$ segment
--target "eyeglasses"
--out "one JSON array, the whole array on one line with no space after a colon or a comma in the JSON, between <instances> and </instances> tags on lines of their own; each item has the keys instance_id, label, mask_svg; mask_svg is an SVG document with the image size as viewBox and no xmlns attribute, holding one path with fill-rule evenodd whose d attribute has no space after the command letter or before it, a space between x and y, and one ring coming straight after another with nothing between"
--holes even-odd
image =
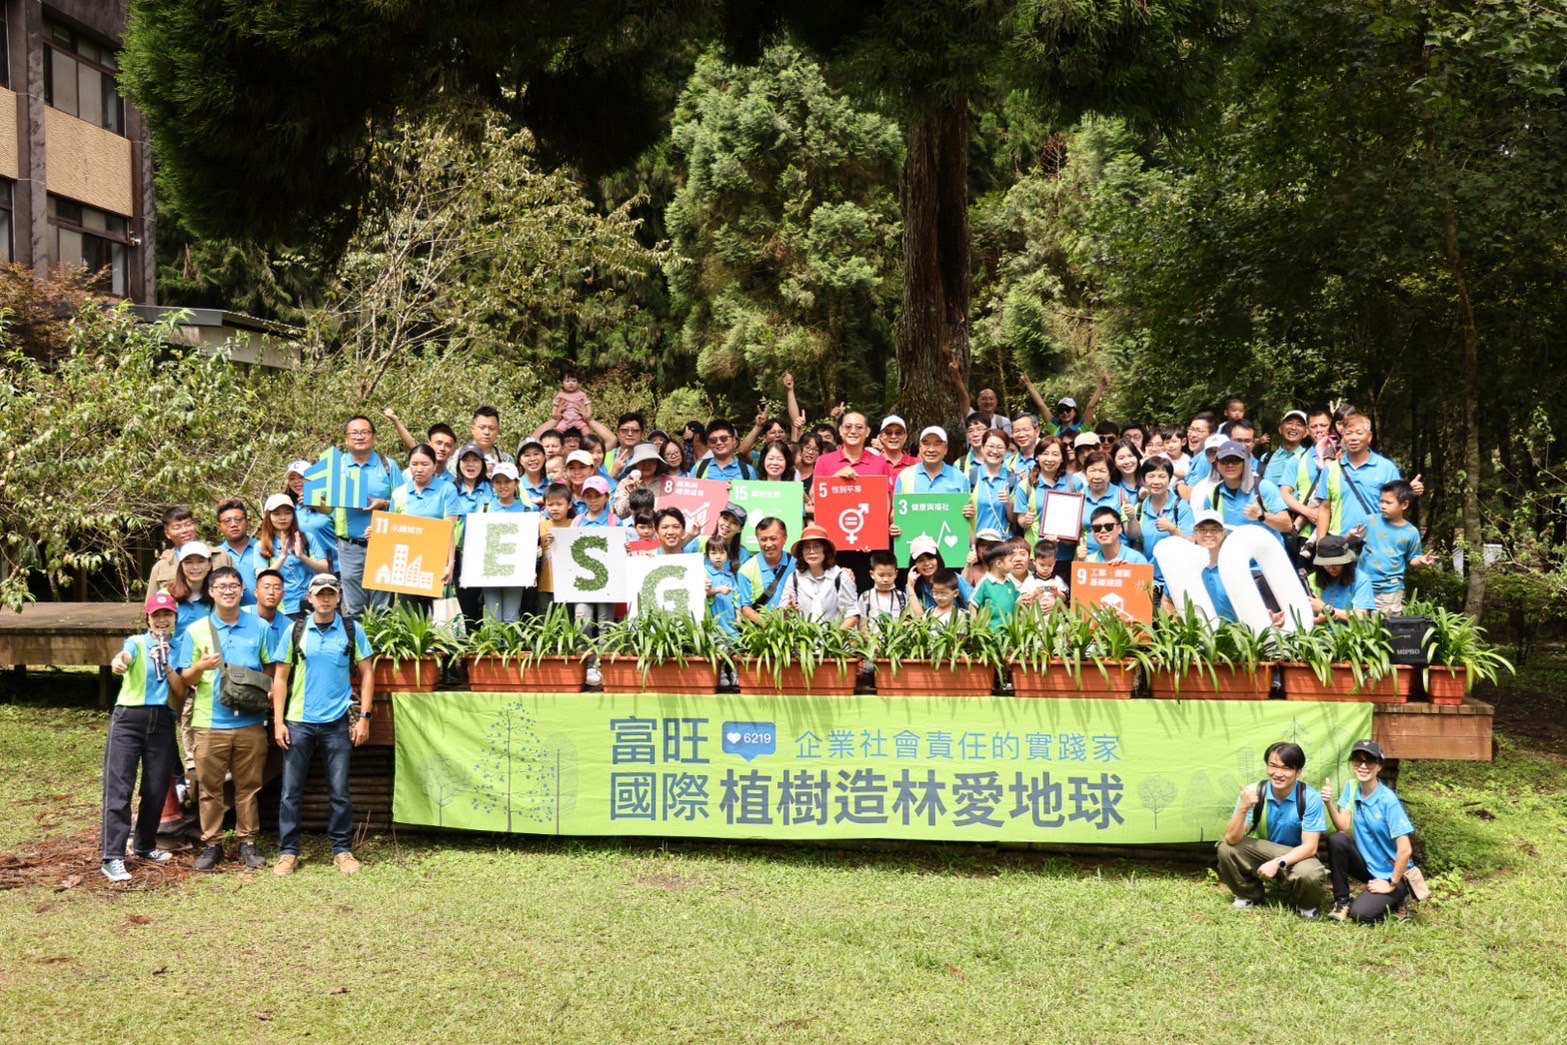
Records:
<instances>
[{"instance_id":1,"label":"eyeglasses","mask_svg":"<svg viewBox=\"0 0 1567 1045\"><path fill-rule=\"evenodd\" d=\"M211 586L214 592L235 592L244 590L242 584L226 583Z\"/></svg>"},{"instance_id":2,"label":"eyeglasses","mask_svg":"<svg viewBox=\"0 0 1567 1045\"><path fill-rule=\"evenodd\" d=\"M353 429L349 429L345 432L349 437L368 436L373 434L372 430L365 428L357 428Z\"/></svg>"},{"instance_id":3,"label":"eyeglasses","mask_svg":"<svg viewBox=\"0 0 1567 1045\"><path fill-rule=\"evenodd\" d=\"M1097 524L1092 524L1090 528L1092 532L1110 532L1116 529L1121 524L1117 523L1101 523Z\"/></svg>"},{"instance_id":4,"label":"eyeglasses","mask_svg":"<svg viewBox=\"0 0 1567 1045\"><path fill-rule=\"evenodd\" d=\"M637 425L630 424L621 426L618 430L619 432L628 434L639 433L642 431L641 427Z\"/></svg>"}]
</instances>

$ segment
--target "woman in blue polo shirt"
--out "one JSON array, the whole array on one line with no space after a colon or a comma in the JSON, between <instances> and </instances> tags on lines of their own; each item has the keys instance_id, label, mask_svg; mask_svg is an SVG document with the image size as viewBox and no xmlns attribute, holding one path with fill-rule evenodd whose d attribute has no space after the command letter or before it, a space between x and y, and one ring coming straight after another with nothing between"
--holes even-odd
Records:
<instances>
[{"instance_id":1,"label":"woman in blue polo shirt","mask_svg":"<svg viewBox=\"0 0 1567 1045\"><path fill-rule=\"evenodd\" d=\"M1311 602L1319 623L1332 623L1366 616L1375 611L1375 599L1370 576L1356 568L1357 556L1343 537L1329 534L1320 539L1314 556L1310 586Z\"/></svg>"},{"instance_id":2,"label":"woman in blue polo shirt","mask_svg":"<svg viewBox=\"0 0 1567 1045\"><path fill-rule=\"evenodd\" d=\"M307 610L305 596L310 580L318 573L327 572L331 566L318 540L300 529L293 501L285 494L274 494L265 501L259 541L265 568L278 571L284 582L283 613L292 618Z\"/></svg>"},{"instance_id":3,"label":"woman in blue polo shirt","mask_svg":"<svg viewBox=\"0 0 1567 1045\"><path fill-rule=\"evenodd\" d=\"M1422 876L1412 861L1413 826L1398 796L1378 779L1386 758L1379 743L1363 739L1351 748L1351 768L1358 786L1347 790L1337 806L1333 806L1334 789L1331 777L1320 792L1338 831L1328 837L1328 852L1335 904L1330 916L1339 921L1350 919L1365 923L1377 922L1403 907L1412 892L1419 900L1428 896ZM1350 880L1366 882L1366 892L1351 902Z\"/></svg>"},{"instance_id":4,"label":"woman in blue polo shirt","mask_svg":"<svg viewBox=\"0 0 1567 1045\"><path fill-rule=\"evenodd\" d=\"M391 492L390 503L392 512L423 518L456 521L460 516L454 484L437 480L437 467L434 450L427 445L421 444L410 453L408 471L409 478ZM444 563L423 564L431 572L438 570L443 584L452 584L455 561L455 527L454 540ZM432 612L434 600L426 597L399 595L397 600L423 607L426 613Z\"/></svg>"}]
</instances>

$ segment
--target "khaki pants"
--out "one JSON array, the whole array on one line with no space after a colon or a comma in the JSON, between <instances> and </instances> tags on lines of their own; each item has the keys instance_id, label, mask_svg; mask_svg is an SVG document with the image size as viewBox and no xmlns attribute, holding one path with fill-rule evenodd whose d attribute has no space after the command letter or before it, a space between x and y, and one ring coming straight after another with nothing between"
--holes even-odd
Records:
<instances>
[{"instance_id":1,"label":"khaki pants","mask_svg":"<svg viewBox=\"0 0 1567 1045\"><path fill-rule=\"evenodd\" d=\"M1396 592L1380 593L1374 595L1376 611L1383 616L1395 616L1402 615L1404 607L1405 593L1403 589Z\"/></svg>"},{"instance_id":2,"label":"khaki pants","mask_svg":"<svg viewBox=\"0 0 1567 1045\"><path fill-rule=\"evenodd\" d=\"M1266 900L1269 881L1258 876L1257 869L1268 861L1276 862L1290 851L1291 847L1255 838L1248 837L1234 847L1223 841L1218 842L1218 868L1220 877L1236 897L1260 903ZM1282 892L1294 907L1301 909L1326 907L1331 896L1328 869L1313 856L1292 866L1289 871L1272 879L1272 889Z\"/></svg>"},{"instance_id":3,"label":"khaki pants","mask_svg":"<svg viewBox=\"0 0 1567 1045\"><path fill-rule=\"evenodd\" d=\"M260 825L257 795L262 786L268 751L268 737L265 724L235 729L194 729L195 775L198 788L200 821L203 846L219 845L226 806L224 795L225 773L232 778L237 837L241 843L255 843L259 836Z\"/></svg>"}]
</instances>

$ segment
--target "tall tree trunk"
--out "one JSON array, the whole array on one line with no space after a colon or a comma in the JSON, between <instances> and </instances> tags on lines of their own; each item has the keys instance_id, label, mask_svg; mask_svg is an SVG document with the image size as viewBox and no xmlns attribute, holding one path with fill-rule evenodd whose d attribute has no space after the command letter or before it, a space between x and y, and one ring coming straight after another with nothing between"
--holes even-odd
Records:
<instances>
[{"instance_id":1,"label":"tall tree trunk","mask_svg":"<svg viewBox=\"0 0 1567 1045\"><path fill-rule=\"evenodd\" d=\"M1487 577L1480 507L1481 455L1479 420L1478 359L1478 333L1469 280L1459 242L1459 230L1456 209L1449 200L1444 208L1445 252L1458 292L1460 317L1463 337L1464 409L1464 441L1465 481L1463 495L1463 526L1467 548L1466 559L1469 580L1465 609L1467 613L1478 617L1482 611Z\"/></svg>"},{"instance_id":2,"label":"tall tree trunk","mask_svg":"<svg viewBox=\"0 0 1567 1045\"><path fill-rule=\"evenodd\" d=\"M909 420L911 431L935 422L951 426L956 421L957 401L949 365L956 358L966 381L969 363L968 315L970 302L969 231L967 208L967 151L970 133L966 96L961 96L920 118L909 131L907 157L900 183L903 226L903 301L895 332L898 367L897 409ZM954 431L953 447L963 446L962 432Z\"/></svg>"}]
</instances>

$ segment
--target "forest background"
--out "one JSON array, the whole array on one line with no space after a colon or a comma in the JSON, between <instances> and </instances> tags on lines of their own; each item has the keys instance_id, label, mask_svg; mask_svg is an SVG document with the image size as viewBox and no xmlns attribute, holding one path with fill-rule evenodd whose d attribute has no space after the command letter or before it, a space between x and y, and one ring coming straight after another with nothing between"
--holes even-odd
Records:
<instances>
[{"instance_id":1,"label":"forest background","mask_svg":"<svg viewBox=\"0 0 1567 1045\"><path fill-rule=\"evenodd\" d=\"M1083 403L1107 380L1102 415L1124 423L1178 420L1239 394L1271 431L1284 409L1342 398L1375 416L1382 445L1429 485L1419 521L1437 548L1503 546L1493 570L1424 578L1429 592L1477 611L1485 598L1516 629L1539 631L1567 608L1567 492L1554 433L1567 422L1567 160L1567 0L977 0L776 3L678 2L632 13L617 3L423 4L387 0L228 6L204 0L146 0L133 5L121 87L155 128L160 304L229 308L302 328L300 367L279 373L168 347L163 331L101 306L84 279L6 276L0 478L5 602L65 589L80 578L125 590L162 506L274 491L286 462L336 441L346 412L394 405L417 428L442 419L461 429L479 399L500 406L507 445L543 419L563 364L581 371L601 417L638 409L665 430L721 414L748 423L762 402L781 412L781 374L792 370L813 419L842 399L874 416L895 408L918 423L958 421L945 364L958 358L969 388L995 387L1009 412L1029 408L1019 377Z\"/></svg>"}]
</instances>

